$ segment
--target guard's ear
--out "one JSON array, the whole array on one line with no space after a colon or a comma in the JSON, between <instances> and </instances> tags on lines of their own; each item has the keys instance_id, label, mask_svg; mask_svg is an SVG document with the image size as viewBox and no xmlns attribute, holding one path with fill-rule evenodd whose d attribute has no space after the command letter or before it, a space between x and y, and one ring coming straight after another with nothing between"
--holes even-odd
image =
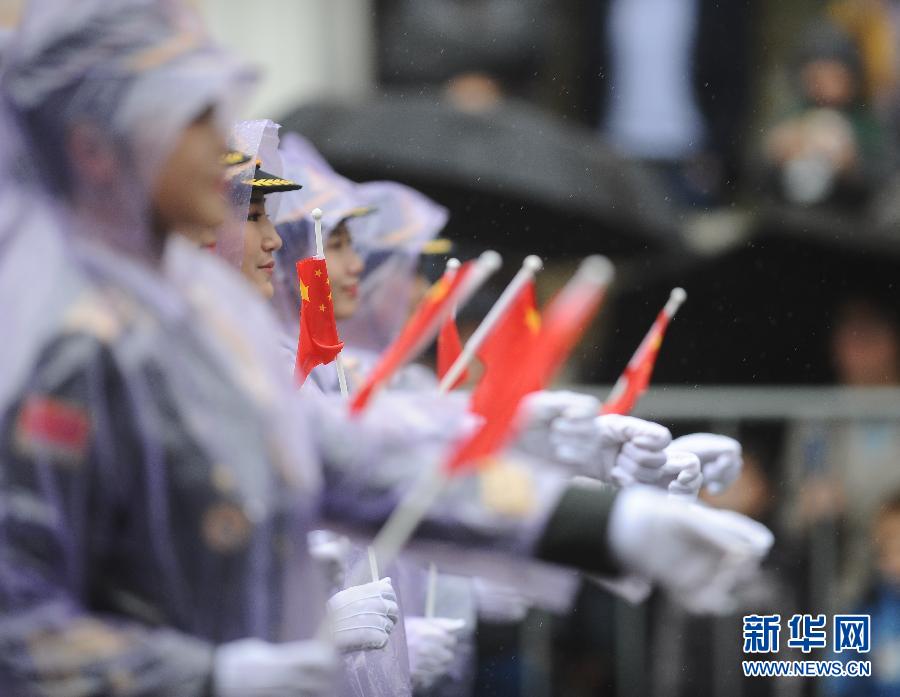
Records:
<instances>
[{"instance_id":1,"label":"guard's ear","mask_svg":"<svg viewBox=\"0 0 900 697\"><path fill-rule=\"evenodd\" d=\"M67 145L76 189L86 185L92 189L113 185L120 169L118 159L112 143L96 126L86 123L78 123L73 126L68 135Z\"/></svg>"}]
</instances>

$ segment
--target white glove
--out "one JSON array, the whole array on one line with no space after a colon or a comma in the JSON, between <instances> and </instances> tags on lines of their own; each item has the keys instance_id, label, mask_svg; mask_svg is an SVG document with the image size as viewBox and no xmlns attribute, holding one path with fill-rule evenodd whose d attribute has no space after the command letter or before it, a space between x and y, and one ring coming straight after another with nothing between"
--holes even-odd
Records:
<instances>
[{"instance_id":1,"label":"white glove","mask_svg":"<svg viewBox=\"0 0 900 697\"><path fill-rule=\"evenodd\" d=\"M556 460L568 465L580 466L583 462L592 460L596 449L596 439L585 441L581 433L558 436L554 435L558 420L565 415L568 426L578 426L586 430L589 436L593 435L592 422L599 412L601 404L597 399L588 395L567 391L540 391L527 396L520 411L520 418L523 423L523 428L516 444L525 451L547 459Z\"/></svg>"},{"instance_id":2,"label":"white glove","mask_svg":"<svg viewBox=\"0 0 900 697\"><path fill-rule=\"evenodd\" d=\"M683 498L688 501L696 500L704 480L699 458L693 453L676 449L671 446L665 450L667 460L662 469L662 476L659 482L659 487L665 487L671 496Z\"/></svg>"},{"instance_id":3,"label":"white glove","mask_svg":"<svg viewBox=\"0 0 900 697\"><path fill-rule=\"evenodd\" d=\"M474 577L472 582L479 618L489 622L498 623L516 623L525 618L529 608L529 602L518 590L508 585L498 583L477 577Z\"/></svg>"},{"instance_id":4,"label":"white glove","mask_svg":"<svg viewBox=\"0 0 900 697\"><path fill-rule=\"evenodd\" d=\"M627 416L615 415L592 416L588 418L582 413L567 412L554 421L551 432L551 441L560 460L576 467L585 475L621 486L626 486L638 483L656 483L662 476L661 469L667 459L662 450L671 442L671 434L666 428L658 424Z\"/></svg>"},{"instance_id":5,"label":"white glove","mask_svg":"<svg viewBox=\"0 0 900 697\"><path fill-rule=\"evenodd\" d=\"M640 483L652 484L657 482L662 475L661 469L667 460L664 451L671 441L671 435L668 429L658 424L627 416L610 414L595 418L600 438L599 445L598 465L607 476L600 478L622 487Z\"/></svg>"},{"instance_id":6,"label":"white glove","mask_svg":"<svg viewBox=\"0 0 900 697\"><path fill-rule=\"evenodd\" d=\"M334 648L328 643L314 640L275 644L256 639L245 639L222 645L216 650L213 665L213 694L217 697L326 697L333 695L338 664Z\"/></svg>"},{"instance_id":7,"label":"white glove","mask_svg":"<svg viewBox=\"0 0 900 697\"><path fill-rule=\"evenodd\" d=\"M577 392L559 390L557 391L543 391L532 393L526 397L522 409L529 426L538 424L549 425L556 419L564 414L568 414L570 417L585 416L589 418L595 417L600 412L601 404L595 397Z\"/></svg>"},{"instance_id":8,"label":"white glove","mask_svg":"<svg viewBox=\"0 0 900 697\"><path fill-rule=\"evenodd\" d=\"M709 492L714 495L722 493L739 477L743 463L741 444L736 440L726 436L708 433L695 433L675 439L672 443L672 447L694 453L700 458L704 481Z\"/></svg>"},{"instance_id":9,"label":"white glove","mask_svg":"<svg viewBox=\"0 0 900 697\"><path fill-rule=\"evenodd\" d=\"M734 610L736 604L735 591L755 575L759 564L773 543L772 533L764 526L740 514L672 499L660 491L647 487L632 487L618 495L611 512L609 527L609 538L612 551L627 569L661 585L688 610L693 612L724 613Z\"/></svg>"},{"instance_id":10,"label":"white glove","mask_svg":"<svg viewBox=\"0 0 900 697\"><path fill-rule=\"evenodd\" d=\"M311 557L321 569L325 579L331 589L338 589L343 588L348 567L351 544L349 538L327 530L313 530L308 533L308 545Z\"/></svg>"},{"instance_id":11,"label":"white glove","mask_svg":"<svg viewBox=\"0 0 900 697\"><path fill-rule=\"evenodd\" d=\"M466 625L462 619L439 618L405 617L404 624L407 640L412 687L416 691L427 690L448 673L452 663L457 643L457 632Z\"/></svg>"},{"instance_id":12,"label":"white glove","mask_svg":"<svg viewBox=\"0 0 900 697\"><path fill-rule=\"evenodd\" d=\"M344 653L354 651L383 648L387 644L389 636L399 617L399 608L390 577L366 584L351 587L332 596L328 602L328 612L332 623L335 644L338 650Z\"/></svg>"}]
</instances>

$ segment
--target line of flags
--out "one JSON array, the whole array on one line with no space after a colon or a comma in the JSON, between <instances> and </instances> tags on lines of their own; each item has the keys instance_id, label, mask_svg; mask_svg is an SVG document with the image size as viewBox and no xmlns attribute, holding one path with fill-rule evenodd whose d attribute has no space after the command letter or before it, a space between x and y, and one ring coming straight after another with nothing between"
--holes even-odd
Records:
<instances>
[{"instance_id":1,"label":"line of flags","mask_svg":"<svg viewBox=\"0 0 900 697\"><path fill-rule=\"evenodd\" d=\"M512 433L517 405L528 393L544 389L574 347L601 302L604 291L597 286L589 292L576 278L552 300L543 313L538 308L533 277L523 284L475 353L483 367L483 375L471 393L470 410L484 418L484 426L461 445L446 466L450 472L465 469L467 462L482 459L500 447ZM493 257L479 269L482 258L447 270L430 290L349 403L352 414L365 410L375 395L402 366L413 359L437 337L438 375L442 379L464 351L454 316L456 307L465 301L499 263ZM332 363L343 349L336 325L326 261L316 256L295 263L302 301L294 378L300 386L316 366ZM686 296L683 290L675 289L635 352L602 407L602 414L629 414L648 387L667 327ZM452 387L463 384L469 375L464 370ZM585 261L597 265L596 257Z\"/></svg>"},{"instance_id":2,"label":"line of flags","mask_svg":"<svg viewBox=\"0 0 900 697\"><path fill-rule=\"evenodd\" d=\"M373 397L403 365L412 360L431 342L437 329L437 374L441 379L462 354L462 343L454 314L466 281L476 264L471 260L457 269L449 270L435 283L350 403L351 412L357 413L366 408ZM538 308L534 280L530 279L521 288L477 351L483 370L481 378L472 393L471 412L484 416L492 411L492 403L512 376L518 381L526 375L532 376L531 391L537 391L547 383L531 370L527 357L532 346L553 340L553 330L548 334ZM337 358L344 346L338 334L326 261L317 256L296 262L301 299L300 327L294 373L298 386L302 384L316 366L329 364ZM629 414L649 386L666 330L686 296L683 290L676 288L658 315L614 386L601 410L602 414ZM455 381L453 388L462 384L469 378L467 369Z\"/></svg>"},{"instance_id":3,"label":"line of flags","mask_svg":"<svg viewBox=\"0 0 900 697\"><path fill-rule=\"evenodd\" d=\"M549 302L543 312L538 309L533 274L541 265L536 256L528 259L476 333L484 332L477 347L462 346L454 314L500 264L499 254L487 251L478 260L452 267L436 282L350 402L350 413L360 414L399 368L416 357L431 342L438 338L438 372L442 378L472 349L482 363L485 372L473 391L469 409L483 418L476 429L453 446L442 466L426 473L397 506L374 540L372 554L388 564L404 547L450 477L488 468L516 433L521 403L528 394L546 388L569 356L600 307L613 276L613 265L604 257L587 257L565 287ZM295 264L302 298L295 378L301 385L314 367L337 360L343 347L336 326L326 262L320 255ZM600 413L629 413L648 386L666 329L685 296L684 290L675 289L616 383ZM462 370L453 385L441 385L451 388L466 379Z\"/></svg>"}]
</instances>

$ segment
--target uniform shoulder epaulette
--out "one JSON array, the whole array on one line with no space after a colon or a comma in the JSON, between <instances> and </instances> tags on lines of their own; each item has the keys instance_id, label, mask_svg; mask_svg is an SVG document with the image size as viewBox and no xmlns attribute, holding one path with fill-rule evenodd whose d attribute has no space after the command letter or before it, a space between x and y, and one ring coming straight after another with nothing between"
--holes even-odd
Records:
<instances>
[{"instance_id":1,"label":"uniform shoulder epaulette","mask_svg":"<svg viewBox=\"0 0 900 697\"><path fill-rule=\"evenodd\" d=\"M92 336L104 344L111 344L122 334L124 327L120 314L103 294L93 291L84 293L72 304L63 317L63 329L69 333L82 333Z\"/></svg>"}]
</instances>

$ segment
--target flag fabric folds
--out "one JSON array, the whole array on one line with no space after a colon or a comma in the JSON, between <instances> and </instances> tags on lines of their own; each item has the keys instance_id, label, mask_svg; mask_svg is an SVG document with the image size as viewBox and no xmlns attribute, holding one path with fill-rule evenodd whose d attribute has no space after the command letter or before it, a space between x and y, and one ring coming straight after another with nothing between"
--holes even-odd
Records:
<instances>
[{"instance_id":1,"label":"flag fabric folds","mask_svg":"<svg viewBox=\"0 0 900 697\"><path fill-rule=\"evenodd\" d=\"M537 306L534 280L524 285L503 316L485 340L477 354L483 366L483 375L472 395L471 409L474 413L483 414L486 397L494 392L498 383L506 379L506 370L511 362L516 363L536 339L541 327L541 317Z\"/></svg>"},{"instance_id":2,"label":"flag fabric folds","mask_svg":"<svg viewBox=\"0 0 900 697\"><path fill-rule=\"evenodd\" d=\"M445 463L445 472L452 475L464 472L490 461L490 457L503 448L515 433L517 415L521 401L527 394L545 387L569 355L599 307L606 286L580 280L576 277L549 304L537 335L529 341L527 332L518 330L513 322L517 316L511 310L509 337L519 337L514 345L505 343L504 334L492 334L492 376L489 383L479 383L478 413L484 418L483 424L469 437L460 443ZM514 308L523 309L528 306L525 300L514 304ZM532 293L531 302L533 308L533 289L522 294ZM520 314L517 321L524 323Z\"/></svg>"},{"instance_id":3,"label":"flag fabric folds","mask_svg":"<svg viewBox=\"0 0 900 697\"><path fill-rule=\"evenodd\" d=\"M363 410L380 387L384 385L398 369L425 348L428 343L433 340L441 322L449 315L463 285L473 268L474 262L467 262L458 269L452 279L444 276L434 284L395 340L383 353L381 359L351 402L351 412L358 413Z\"/></svg>"},{"instance_id":4,"label":"flag fabric folds","mask_svg":"<svg viewBox=\"0 0 900 697\"><path fill-rule=\"evenodd\" d=\"M664 336L672 316L664 308L658 315L646 336L630 360L601 409L601 414L629 414L635 407L638 401L648 387Z\"/></svg>"},{"instance_id":5,"label":"flag fabric folds","mask_svg":"<svg viewBox=\"0 0 900 697\"><path fill-rule=\"evenodd\" d=\"M342 350L344 344L340 341L336 325L329 278L325 259L312 257L295 262L301 295L300 325L294 375L298 385L302 385L309 374L316 366L332 362Z\"/></svg>"}]
</instances>

